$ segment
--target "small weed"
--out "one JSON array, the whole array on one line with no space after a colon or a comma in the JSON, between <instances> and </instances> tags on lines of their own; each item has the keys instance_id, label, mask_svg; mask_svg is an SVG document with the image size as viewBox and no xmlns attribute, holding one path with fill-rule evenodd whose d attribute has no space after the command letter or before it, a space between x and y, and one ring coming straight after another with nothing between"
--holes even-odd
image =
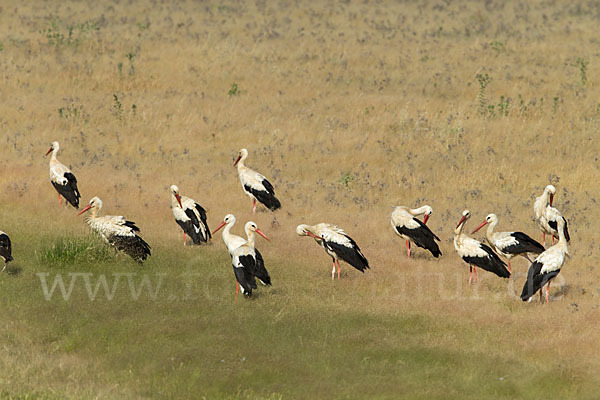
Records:
<instances>
[{"instance_id":1,"label":"small weed","mask_svg":"<svg viewBox=\"0 0 600 400\"><path fill-rule=\"evenodd\" d=\"M231 86L230 90L229 88L228 94L230 97L233 96L238 96L240 93L238 86L236 83L233 83Z\"/></svg>"},{"instance_id":2,"label":"small weed","mask_svg":"<svg viewBox=\"0 0 600 400\"><path fill-rule=\"evenodd\" d=\"M522 115L526 114L528 107L524 100L524 99L521 94L518 95L519 101L519 111L520 115Z\"/></svg>"},{"instance_id":3,"label":"small weed","mask_svg":"<svg viewBox=\"0 0 600 400\"><path fill-rule=\"evenodd\" d=\"M4 49L4 47L2 42L0 42L0 51L1 53Z\"/></svg>"},{"instance_id":4,"label":"small weed","mask_svg":"<svg viewBox=\"0 0 600 400\"><path fill-rule=\"evenodd\" d=\"M500 100L497 106L498 112L500 116L504 116L504 117L508 116L511 101L509 97L500 96Z\"/></svg>"},{"instance_id":5,"label":"small weed","mask_svg":"<svg viewBox=\"0 0 600 400\"><path fill-rule=\"evenodd\" d=\"M505 46L503 42L497 40L493 40L495 41L490 42L490 47L494 50L499 53L505 50Z\"/></svg>"},{"instance_id":6,"label":"small weed","mask_svg":"<svg viewBox=\"0 0 600 400\"><path fill-rule=\"evenodd\" d=\"M476 78L480 86L478 95L479 109L479 113L482 115L486 115L488 111L486 95L486 89L491 81L491 76L490 78L487 73L485 74L476 74Z\"/></svg>"},{"instance_id":7,"label":"small weed","mask_svg":"<svg viewBox=\"0 0 600 400\"><path fill-rule=\"evenodd\" d=\"M354 177L351 173L350 171L347 171L342 173L339 181L340 184L346 187L350 187L348 186L354 181Z\"/></svg>"},{"instance_id":8,"label":"small weed","mask_svg":"<svg viewBox=\"0 0 600 400\"><path fill-rule=\"evenodd\" d=\"M130 52L126 54L126 56L129 61L129 75L132 76L135 74L134 60L136 56L136 53L132 52Z\"/></svg>"},{"instance_id":9,"label":"small weed","mask_svg":"<svg viewBox=\"0 0 600 400\"><path fill-rule=\"evenodd\" d=\"M78 119L85 116L84 115L83 105L78 106L72 103L70 105L63 107L58 108L59 119L69 120L73 120Z\"/></svg>"},{"instance_id":10,"label":"small weed","mask_svg":"<svg viewBox=\"0 0 600 400\"><path fill-rule=\"evenodd\" d=\"M150 25L150 21L143 23L138 23L136 24L140 31L143 31L148 29Z\"/></svg>"},{"instance_id":11,"label":"small weed","mask_svg":"<svg viewBox=\"0 0 600 400\"><path fill-rule=\"evenodd\" d=\"M374 106L370 106L372 107L365 107L364 112L365 115L367 115L372 111L374 111Z\"/></svg>"},{"instance_id":12,"label":"small weed","mask_svg":"<svg viewBox=\"0 0 600 400\"><path fill-rule=\"evenodd\" d=\"M589 61L586 60L581 57L578 57L576 61L577 65L579 66L580 76L580 82L582 86L585 86L587 82L587 68Z\"/></svg>"},{"instance_id":13,"label":"small weed","mask_svg":"<svg viewBox=\"0 0 600 400\"><path fill-rule=\"evenodd\" d=\"M123 116L123 107L121 102L119 99L117 94L113 94L113 113L118 120L122 120Z\"/></svg>"},{"instance_id":14,"label":"small weed","mask_svg":"<svg viewBox=\"0 0 600 400\"><path fill-rule=\"evenodd\" d=\"M553 98L553 103L552 107L553 113L556 113L558 109L559 103L559 97L557 96Z\"/></svg>"},{"instance_id":15,"label":"small weed","mask_svg":"<svg viewBox=\"0 0 600 400\"><path fill-rule=\"evenodd\" d=\"M50 23L50 27L39 32L48 40L48 44L57 47L69 46L76 47L88 36L93 32L99 30L98 24L93 21L87 21L81 24L69 25L66 24L58 18L53 18Z\"/></svg>"},{"instance_id":16,"label":"small weed","mask_svg":"<svg viewBox=\"0 0 600 400\"><path fill-rule=\"evenodd\" d=\"M123 64L123 62L119 62L117 65L119 76L120 77L122 78Z\"/></svg>"}]
</instances>

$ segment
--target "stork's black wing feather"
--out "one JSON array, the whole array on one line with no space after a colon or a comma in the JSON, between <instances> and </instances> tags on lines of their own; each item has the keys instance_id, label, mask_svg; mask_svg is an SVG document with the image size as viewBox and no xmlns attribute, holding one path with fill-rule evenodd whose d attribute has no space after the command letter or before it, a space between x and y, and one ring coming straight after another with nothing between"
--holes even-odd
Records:
<instances>
[{"instance_id":1,"label":"stork's black wing feather","mask_svg":"<svg viewBox=\"0 0 600 400\"><path fill-rule=\"evenodd\" d=\"M350 240L351 247L345 246L332 241L323 240L324 245L331 251L333 252L340 258L357 269L363 273L365 269L369 269L369 265L367 260L354 240L348 236L344 235L346 237Z\"/></svg>"},{"instance_id":2,"label":"stork's black wing feather","mask_svg":"<svg viewBox=\"0 0 600 400\"><path fill-rule=\"evenodd\" d=\"M547 283L553 278L558 275L561 269L548 272L542 274L541 272L543 265L541 262L534 261L531 265L528 271L528 275L521 294L521 300L526 301L531 297Z\"/></svg>"},{"instance_id":3,"label":"stork's black wing feather","mask_svg":"<svg viewBox=\"0 0 600 400\"><path fill-rule=\"evenodd\" d=\"M395 228L398 233L411 238L414 243L419 247L423 248L430 251L433 256L437 258L442 254L440 250L438 245L435 240L440 240L424 223L414 217L413 220L419 224L419 227L417 228L410 229L405 226L395 226Z\"/></svg>"},{"instance_id":4,"label":"stork's black wing feather","mask_svg":"<svg viewBox=\"0 0 600 400\"><path fill-rule=\"evenodd\" d=\"M10 239L7 234L3 233L1 234L0 235L0 257L4 257L6 263L13 260L12 253L11 243Z\"/></svg>"}]
</instances>

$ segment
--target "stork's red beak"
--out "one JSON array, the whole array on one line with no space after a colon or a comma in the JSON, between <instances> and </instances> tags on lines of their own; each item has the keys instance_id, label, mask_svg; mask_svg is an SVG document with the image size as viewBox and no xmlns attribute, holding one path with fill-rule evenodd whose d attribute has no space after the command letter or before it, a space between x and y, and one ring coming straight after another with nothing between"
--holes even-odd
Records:
<instances>
[{"instance_id":1,"label":"stork's red beak","mask_svg":"<svg viewBox=\"0 0 600 400\"><path fill-rule=\"evenodd\" d=\"M213 235L223 227L226 223L224 220L212 233Z\"/></svg>"},{"instance_id":2,"label":"stork's red beak","mask_svg":"<svg viewBox=\"0 0 600 400\"><path fill-rule=\"evenodd\" d=\"M181 208L183 208L182 206L181 199L179 195L180 194L175 194L175 196Z\"/></svg>"},{"instance_id":3,"label":"stork's red beak","mask_svg":"<svg viewBox=\"0 0 600 400\"><path fill-rule=\"evenodd\" d=\"M464 215L463 215L460 220L459 223L458 223L456 228L457 228L466 220L466 216Z\"/></svg>"},{"instance_id":4,"label":"stork's red beak","mask_svg":"<svg viewBox=\"0 0 600 400\"><path fill-rule=\"evenodd\" d=\"M46 156L49 154L53 151L53 149L51 146L50 148L45 155Z\"/></svg>"},{"instance_id":5,"label":"stork's red beak","mask_svg":"<svg viewBox=\"0 0 600 400\"><path fill-rule=\"evenodd\" d=\"M550 206L552 206L553 202L554 194L550 194Z\"/></svg>"},{"instance_id":6,"label":"stork's red beak","mask_svg":"<svg viewBox=\"0 0 600 400\"><path fill-rule=\"evenodd\" d=\"M268 241L270 241L270 240L261 230L257 228L256 231L256 233L260 235Z\"/></svg>"},{"instance_id":7,"label":"stork's red beak","mask_svg":"<svg viewBox=\"0 0 600 400\"><path fill-rule=\"evenodd\" d=\"M471 233L473 234L475 233L483 227L488 223L487 220L485 220Z\"/></svg>"},{"instance_id":8,"label":"stork's red beak","mask_svg":"<svg viewBox=\"0 0 600 400\"><path fill-rule=\"evenodd\" d=\"M311 232L307 231L307 235L310 237L312 237L316 239L320 239L318 240L322 239L322 238L316 235Z\"/></svg>"},{"instance_id":9,"label":"stork's red beak","mask_svg":"<svg viewBox=\"0 0 600 400\"><path fill-rule=\"evenodd\" d=\"M92 206L90 205L88 205L78 213L78 216L89 210Z\"/></svg>"},{"instance_id":10,"label":"stork's red beak","mask_svg":"<svg viewBox=\"0 0 600 400\"><path fill-rule=\"evenodd\" d=\"M425 214L423 222L425 224L427 224L427 222L430 216L430 214Z\"/></svg>"},{"instance_id":11,"label":"stork's red beak","mask_svg":"<svg viewBox=\"0 0 600 400\"><path fill-rule=\"evenodd\" d=\"M235 168L236 166L240 160L242 156L240 154L237 159L233 165Z\"/></svg>"}]
</instances>

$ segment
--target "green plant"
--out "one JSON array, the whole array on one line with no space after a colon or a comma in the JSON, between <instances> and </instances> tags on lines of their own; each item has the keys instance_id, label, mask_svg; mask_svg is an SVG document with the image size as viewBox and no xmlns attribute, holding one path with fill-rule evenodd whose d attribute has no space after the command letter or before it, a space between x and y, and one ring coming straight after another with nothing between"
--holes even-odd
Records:
<instances>
[{"instance_id":1,"label":"green plant","mask_svg":"<svg viewBox=\"0 0 600 400\"><path fill-rule=\"evenodd\" d=\"M342 172L341 176L339 181L341 185L347 187L354 181L354 177L349 170L345 172Z\"/></svg>"},{"instance_id":2,"label":"green plant","mask_svg":"<svg viewBox=\"0 0 600 400\"><path fill-rule=\"evenodd\" d=\"M500 96L500 100L497 106L498 111L500 116L508 116L511 101L509 97Z\"/></svg>"},{"instance_id":3,"label":"green plant","mask_svg":"<svg viewBox=\"0 0 600 400\"><path fill-rule=\"evenodd\" d=\"M123 107L121 102L119 99L117 94L113 94L113 113L118 120L122 120L123 116Z\"/></svg>"},{"instance_id":4,"label":"green plant","mask_svg":"<svg viewBox=\"0 0 600 400\"><path fill-rule=\"evenodd\" d=\"M104 262L114 260L115 256L114 250L104 243L95 235L90 235L86 237L65 236L55 239L52 243L47 245L42 248L39 254L39 261L45 264L51 264L55 265L59 264L64 265L73 264L77 262Z\"/></svg>"},{"instance_id":5,"label":"green plant","mask_svg":"<svg viewBox=\"0 0 600 400\"><path fill-rule=\"evenodd\" d=\"M69 105L62 107L58 108L59 119L71 120L78 119L85 116L84 115L83 105L78 105L78 106L73 103Z\"/></svg>"},{"instance_id":6,"label":"green plant","mask_svg":"<svg viewBox=\"0 0 600 400\"><path fill-rule=\"evenodd\" d=\"M587 68L589 61L586 60L581 57L578 57L576 61L579 67L580 75L580 81L582 86L585 86L587 82Z\"/></svg>"},{"instance_id":7,"label":"green plant","mask_svg":"<svg viewBox=\"0 0 600 400\"><path fill-rule=\"evenodd\" d=\"M72 24L66 24L58 18L53 18L50 22L50 27L40 30L40 33L45 36L48 41L48 44L56 47L69 46L77 46L90 34L95 31L99 30L98 24L93 21L87 21L83 23L71 25Z\"/></svg>"},{"instance_id":8,"label":"green plant","mask_svg":"<svg viewBox=\"0 0 600 400\"><path fill-rule=\"evenodd\" d=\"M238 96L240 93L238 86L236 83L233 83L231 86L230 90L229 88L228 94L230 97L233 96Z\"/></svg>"},{"instance_id":9,"label":"green plant","mask_svg":"<svg viewBox=\"0 0 600 400\"><path fill-rule=\"evenodd\" d=\"M132 52L130 52L126 54L126 56L129 61L129 75L132 76L135 74L134 60L136 56L136 53Z\"/></svg>"},{"instance_id":10,"label":"green plant","mask_svg":"<svg viewBox=\"0 0 600 400\"><path fill-rule=\"evenodd\" d=\"M491 81L491 76L490 78L487 73L485 74L476 74L476 78L480 86L478 95L479 111L480 115L486 115L488 112L487 102L486 95L486 89Z\"/></svg>"},{"instance_id":11,"label":"green plant","mask_svg":"<svg viewBox=\"0 0 600 400\"><path fill-rule=\"evenodd\" d=\"M558 108L559 102L559 97L557 96L553 98L553 103L552 107L553 113L556 113Z\"/></svg>"},{"instance_id":12,"label":"green plant","mask_svg":"<svg viewBox=\"0 0 600 400\"><path fill-rule=\"evenodd\" d=\"M505 49L504 44L503 42L496 40L493 41L489 43L492 49L499 53L500 52L501 52Z\"/></svg>"}]
</instances>

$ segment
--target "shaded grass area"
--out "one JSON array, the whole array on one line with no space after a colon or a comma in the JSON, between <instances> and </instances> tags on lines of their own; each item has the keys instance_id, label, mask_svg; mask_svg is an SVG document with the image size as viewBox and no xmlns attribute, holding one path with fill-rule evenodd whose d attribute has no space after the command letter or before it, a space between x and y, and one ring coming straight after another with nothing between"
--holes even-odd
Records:
<instances>
[{"instance_id":1,"label":"shaded grass area","mask_svg":"<svg viewBox=\"0 0 600 400\"><path fill-rule=\"evenodd\" d=\"M143 267L124 256L98 262L92 257L66 255L60 268L31 253L18 254L20 274L3 276L0 281L2 315L0 329L7 369L0 379L2 398L113 398L118 397L177 398L357 398L538 398L543 393L552 393L554 398L592 398L589 376L576 374L567 367L557 368L556 363L509 346L503 335L514 335L514 328L495 324L480 327L473 321L439 317L404 309L396 313L383 313L359 305L365 295L352 292L355 281L368 278L350 273L333 287L328 279L316 279L305 265L270 256L267 262L275 281L272 288L261 287L254 298L234 300L234 276L221 242L210 246L178 249L159 247ZM49 288L59 275L67 286L75 279L68 301L58 287L47 301L39 273L44 273ZM72 239L59 238L40 240L42 250L72 245ZM94 243L95 238L84 238L80 243ZM99 282L105 277L108 290ZM96 290L92 301L88 290ZM90 284L86 288L84 273Z\"/></svg>"}]
</instances>

